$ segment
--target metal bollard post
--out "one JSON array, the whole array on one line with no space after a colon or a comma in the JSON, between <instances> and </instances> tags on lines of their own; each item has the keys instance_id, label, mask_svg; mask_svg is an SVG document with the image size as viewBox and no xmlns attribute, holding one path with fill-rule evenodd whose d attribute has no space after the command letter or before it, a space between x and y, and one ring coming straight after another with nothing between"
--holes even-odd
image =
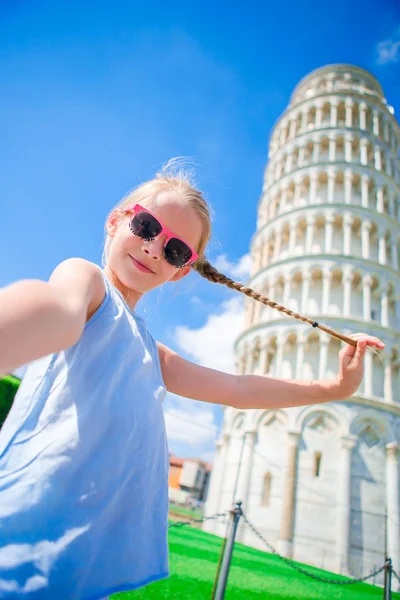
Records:
<instances>
[{"instance_id":1,"label":"metal bollard post","mask_svg":"<svg viewBox=\"0 0 400 600\"><path fill-rule=\"evenodd\" d=\"M391 558L387 558L386 561L384 573L384 583L383 600L391 600L392 597L391 592L391 586L392 566L392 562Z\"/></svg>"},{"instance_id":2,"label":"metal bollard post","mask_svg":"<svg viewBox=\"0 0 400 600\"><path fill-rule=\"evenodd\" d=\"M237 529L240 518L242 514L241 502L237 502L235 508L231 511L232 519L230 525L229 536L227 536L227 540L222 561L221 569L219 575L216 589L215 600L223 600L225 593L230 565L235 539Z\"/></svg>"},{"instance_id":3,"label":"metal bollard post","mask_svg":"<svg viewBox=\"0 0 400 600\"><path fill-rule=\"evenodd\" d=\"M225 536L222 543L220 555L217 568L216 575L210 600L215 600L215 595L220 575L223 558L224 557L227 540L226 536Z\"/></svg>"}]
</instances>

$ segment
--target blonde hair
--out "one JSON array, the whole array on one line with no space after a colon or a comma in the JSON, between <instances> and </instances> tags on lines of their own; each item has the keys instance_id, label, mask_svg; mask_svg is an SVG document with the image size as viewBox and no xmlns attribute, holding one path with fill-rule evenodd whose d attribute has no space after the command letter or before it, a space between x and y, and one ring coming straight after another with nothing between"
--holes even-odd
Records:
<instances>
[{"instance_id":1,"label":"blonde hair","mask_svg":"<svg viewBox=\"0 0 400 600\"><path fill-rule=\"evenodd\" d=\"M281 305L246 286L227 277L212 266L205 257L205 250L211 235L211 221L209 207L201 192L195 186L190 173L183 168L180 160L173 159L151 180L140 185L123 198L114 209L122 209L131 204L138 203L146 205L146 201L165 191L174 192L187 202L197 213L203 223L203 233L197 251L199 258L191 265L193 269L210 282L222 284L277 310L282 313L301 321L321 330L342 341L355 347L357 343L354 339L338 332L310 318L301 315ZM103 253L103 265L106 264L111 242L106 229L106 238Z\"/></svg>"},{"instance_id":2,"label":"blonde hair","mask_svg":"<svg viewBox=\"0 0 400 600\"><path fill-rule=\"evenodd\" d=\"M149 199L153 198L163 192L174 192L180 197L192 208L193 208L201 219L203 231L198 248L196 248L197 254L202 258L211 235L211 219L209 207L201 192L196 188L193 180L193 176L187 169L183 168L181 159L171 159L153 179L143 183L126 195L113 210L121 210L130 205L137 203L141 204L145 206ZM107 233L107 228L105 228L105 240L102 259L103 267L107 263L107 259L111 243L111 239Z\"/></svg>"}]
</instances>

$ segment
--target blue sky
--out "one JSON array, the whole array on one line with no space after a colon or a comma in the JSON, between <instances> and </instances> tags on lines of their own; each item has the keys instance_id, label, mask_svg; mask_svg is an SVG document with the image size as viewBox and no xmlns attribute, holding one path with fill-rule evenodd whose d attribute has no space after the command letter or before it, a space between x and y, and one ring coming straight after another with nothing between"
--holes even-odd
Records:
<instances>
[{"instance_id":1,"label":"blue sky","mask_svg":"<svg viewBox=\"0 0 400 600\"><path fill-rule=\"evenodd\" d=\"M245 277L245 265L241 260L246 255L254 228L270 132L299 80L312 70L326 64L344 62L367 68L377 76L397 117L400 110L400 4L394 0L365 2L340 0L324 8L320 2L196 2L60 1L56 2L4 0L0 4L0 163L2 218L0 222L0 286L22 278L47 278L59 261L75 255L100 263L106 214L130 188L151 177L161 164L174 156L189 156L194 160L197 181L214 209L213 238L208 252L211 259L237 275ZM241 327L240 302L234 293L191 276L184 281L155 292L137 309L146 315L150 331L159 340L202 363L232 369L231 339ZM211 457L222 413L220 408L168 397L166 410L171 452L181 455Z\"/></svg>"}]
</instances>

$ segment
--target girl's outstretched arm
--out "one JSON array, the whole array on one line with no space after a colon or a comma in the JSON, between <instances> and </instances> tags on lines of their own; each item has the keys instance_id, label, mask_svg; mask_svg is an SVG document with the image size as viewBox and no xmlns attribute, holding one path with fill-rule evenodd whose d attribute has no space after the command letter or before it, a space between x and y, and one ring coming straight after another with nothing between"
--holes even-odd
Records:
<instances>
[{"instance_id":1,"label":"girl's outstretched arm","mask_svg":"<svg viewBox=\"0 0 400 600\"><path fill-rule=\"evenodd\" d=\"M63 262L55 269L48 282L37 280L22 280L2 289L0 293L0 374L10 373L16 368L38 358L64 349L76 343L82 333L86 321L97 309L104 297L105 289L101 273L95 265L82 259L73 258Z\"/></svg>"},{"instance_id":2,"label":"girl's outstretched arm","mask_svg":"<svg viewBox=\"0 0 400 600\"><path fill-rule=\"evenodd\" d=\"M315 404L348 398L356 391L362 380L364 367L363 361L367 345L382 349L385 345L377 338L363 334L357 334L351 337L357 339L357 348L346 344L339 354L340 367L337 378L330 380L311 380L307 381L276 379L265 376L249 375L231 375L193 364L159 343L159 353L164 380L168 390L173 393L198 400L232 406L241 409L280 408Z\"/></svg>"}]
</instances>

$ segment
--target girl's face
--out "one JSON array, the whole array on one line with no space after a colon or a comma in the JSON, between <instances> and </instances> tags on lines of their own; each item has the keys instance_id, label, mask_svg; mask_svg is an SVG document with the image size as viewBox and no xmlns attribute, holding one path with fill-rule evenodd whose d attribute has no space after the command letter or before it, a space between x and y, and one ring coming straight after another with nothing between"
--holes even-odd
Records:
<instances>
[{"instance_id":1,"label":"girl's face","mask_svg":"<svg viewBox=\"0 0 400 600\"><path fill-rule=\"evenodd\" d=\"M143 294L159 286L168 281L176 281L188 274L191 270L190 266L176 268L167 262L164 256L163 248L167 235L162 234L152 241L147 242L132 234L129 225L133 215L132 211L122 214L117 210L111 213L107 223L107 231L112 240L107 261L106 270L113 283L121 292L132 308ZM176 194L172 192L162 192L155 197L140 203L157 217L171 231L197 251L202 235L202 223L195 210Z\"/></svg>"}]
</instances>

